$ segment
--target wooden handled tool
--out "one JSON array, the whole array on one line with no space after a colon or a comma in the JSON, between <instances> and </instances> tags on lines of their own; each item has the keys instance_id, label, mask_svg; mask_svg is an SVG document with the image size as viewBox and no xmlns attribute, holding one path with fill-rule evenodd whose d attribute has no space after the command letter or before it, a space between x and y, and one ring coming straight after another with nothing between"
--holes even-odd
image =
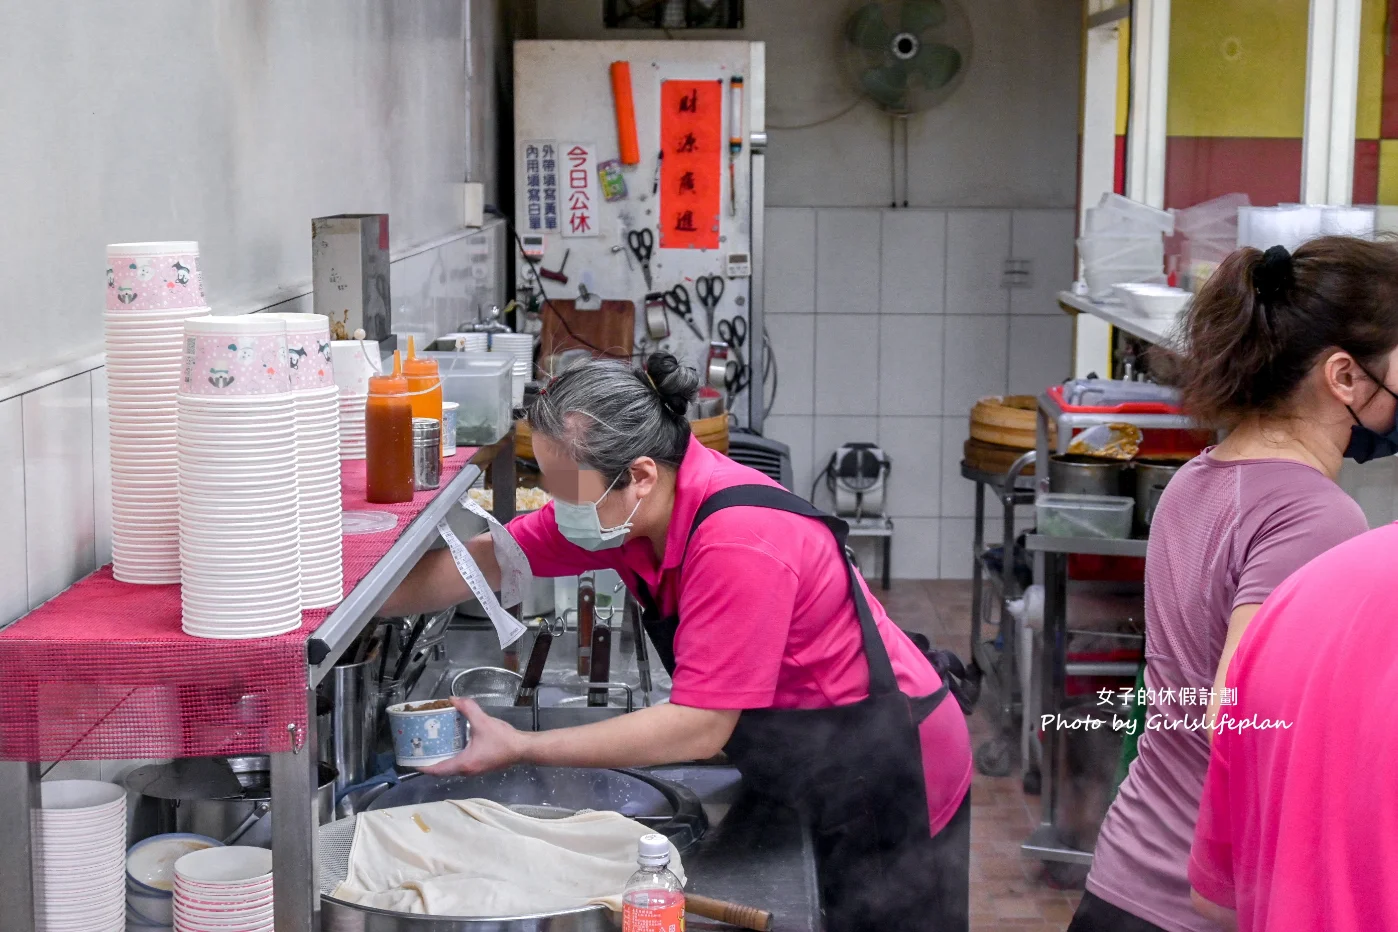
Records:
<instances>
[{"instance_id":1,"label":"wooden handled tool","mask_svg":"<svg viewBox=\"0 0 1398 932\"><path fill-rule=\"evenodd\" d=\"M547 626L542 626L537 634L520 687L515 703L515 707L530 707L544 671L553 636Z\"/></svg>"},{"instance_id":2,"label":"wooden handled tool","mask_svg":"<svg viewBox=\"0 0 1398 932\"><path fill-rule=\"evenodd\" d=\"M763 932L771 932L773 925L773 917L770 912L751 907L692 894L685 893L685 911L705 918L712 919L741 928Z\"/></svg>"},{"instance_id":3,"label":"wooden handled tool","mask_svg":"<svg viewBox=\"0 0 1398 932\"><path fill-rule=\"evenodd\" d=\"M595 625L592 641L590 683L603 683L608 681L610 676L611 630L607 624ZM587 703L590 707L605 707L608 703L608 690L604 689L589 689Z\"/></svg>"},{"instance_id":4,"label":"wooden handled tool","mask_svg":"<svg viewBox=\"0 0 1398 932\"><path fill-rule=\"evenodd\" d=\"M591 663L591 644L593 635L595 612L595 591L591 578L580 579L578 593L578 656L577 673L584 678L590 677Z\"/></svg>"}]
</instances>

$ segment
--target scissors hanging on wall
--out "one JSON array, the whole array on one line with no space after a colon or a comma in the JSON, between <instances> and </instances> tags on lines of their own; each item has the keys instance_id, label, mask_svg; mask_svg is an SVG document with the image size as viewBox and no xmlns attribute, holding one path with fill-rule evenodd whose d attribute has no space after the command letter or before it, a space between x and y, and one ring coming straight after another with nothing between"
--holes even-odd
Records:
<instances>
[{"instance_id":1,"label":"scissors hanging on wall","mask_svg":"<svg viewBox=\"0 0 1398 932\"><path fill-rule=\"evenodd\" d=\"M748 332L746 317L736 317L729 321L720 321L718 325L719 339L732 349L736 365L731 367L725 379L725 386L731 398L743 390L749 385L751 370L746 361L744 349Z\"/></svg>"},{"instance_id":2,"label":"scissors hanging on wall","mask_svg":"<svg viewBox=\"0 0 1398 932\"><path fill-rule=\"evenodd\" d=\"M725 280L717 275L701 276L695 280L695 290L699 301L706 311L706 323L708 338L713 339L715 311L723 296L725 287Z\"/></svg>"},{"instance_id":3,"label":"scissors hanging on wall","mask_svg":"<svg viewBox=\"0 0 1398 932\"><path fill-rule=\"evenodd\" d=\"M629 248L641 266L647 290L652 289L652 276L650 262L654 247L654 233L650 228L628 231L627 240Z\"/></svg>"},{"instance_id":4,"label":"scissors hanging on wall","mask_svg":"<svg viewBox=\"0 0 1398 932\"><path fill-rule=\"evenodd\" d=\"M665 292L663 297L666 308L680 317L686 322L701 342L708 343L707 337L700 330L694 319L690 297L687 288L681 282L669 291Z\"/></svg>"}]
</instances>

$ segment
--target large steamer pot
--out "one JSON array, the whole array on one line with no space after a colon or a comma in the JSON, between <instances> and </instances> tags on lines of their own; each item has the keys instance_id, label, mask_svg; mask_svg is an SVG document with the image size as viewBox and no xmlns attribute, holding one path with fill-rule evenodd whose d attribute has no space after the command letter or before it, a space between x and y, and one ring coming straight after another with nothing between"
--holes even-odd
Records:
<instances>
[{"instance_id":1,"label":"large steamer pot","mask_svg":"<svg viewBox=\"0 0 1398 932\"><path fill-rule=\"evenodd\" d=\"M138 795L132 819L134 840L169 832L193 833L217 839L227 844L272 848L272 829L270 759L264 755L229 759L229 764L243 790L238 797L198 798L199 787L180 782L177 771L170 764L151 765L134 771L123 780L127 789ZM333 820L335 769L321 763L312 805L319 825Z\"/></svg>"},{"instance_id":2,"label":"large steamer pot","mask_svg":"<svg viewBox=\"0 0 1398 932\"><path fill-rule=\"evenodd\" d=\"M1135 462L1135 520L1138 528L1145 529L1151 525L1156 506L1165 487L1183 465L1180 461L1140 459Z\"/></svg>"},{"instance_id":3,"label":"large steamer pot","mask_svg":"<svg viewBox=\"0 0 1398 932\"><path fill-rule=\"evenodd\" d=\"M1049 470L1050 491L1054 493L1112 496L1122 495L1125 475L1130 465L1126 462L1073 454L1057 454L1050 457Z\"/></svg>"}]
</instances>

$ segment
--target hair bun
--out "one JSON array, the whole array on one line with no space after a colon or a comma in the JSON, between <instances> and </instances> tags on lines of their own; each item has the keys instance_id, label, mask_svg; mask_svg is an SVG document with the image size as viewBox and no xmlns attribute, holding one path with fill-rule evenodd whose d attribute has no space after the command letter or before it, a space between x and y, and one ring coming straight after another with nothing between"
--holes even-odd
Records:
<instances>
[{"instance_id":1,"label":"hair bun","mask_svg":"<svg viewBox=\"0 0 1398 932\"><path fill-rule=\"evenodd\" d=\"M670 353L656 352L647 357L644 370L645 377L653 387L666 409L677 418L686 417L690 404L697 398L700 387L700 381L697 371L682 364Z\"/></svg>"}]
</instances>

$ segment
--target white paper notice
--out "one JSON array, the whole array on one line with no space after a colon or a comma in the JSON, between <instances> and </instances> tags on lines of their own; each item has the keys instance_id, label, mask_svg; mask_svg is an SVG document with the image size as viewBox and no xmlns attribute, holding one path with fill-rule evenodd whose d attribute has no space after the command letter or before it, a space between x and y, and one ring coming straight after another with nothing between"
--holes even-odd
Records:
<instances>
[{"instance_id":1,"label":"white paper notice","mask_svg":"<svg viewBox=\"0 0 1398 932\"><path fill-rule=\"evenodd\" d=\"M503 525L479 503L470 497L469 493L461 498L461 506L486 521L491 534L496 558L501 570L500 602L507 608L522 603L527 588L533 581L527 558L517 542Z\"/></svg>"},{"instance_id":2,"label":"white paper notice","mask_svg":"<svg viewBox=\"0 0 1398 932\"><path fill-rule=\"evenodd\" d=\"M505 611L466 548L444 519L438 526L438 531L447 544L456 566L473 594L483 607L496 630L502 649L518 640L526 630L526 626Z\"/></svg>"}]
</instances>

